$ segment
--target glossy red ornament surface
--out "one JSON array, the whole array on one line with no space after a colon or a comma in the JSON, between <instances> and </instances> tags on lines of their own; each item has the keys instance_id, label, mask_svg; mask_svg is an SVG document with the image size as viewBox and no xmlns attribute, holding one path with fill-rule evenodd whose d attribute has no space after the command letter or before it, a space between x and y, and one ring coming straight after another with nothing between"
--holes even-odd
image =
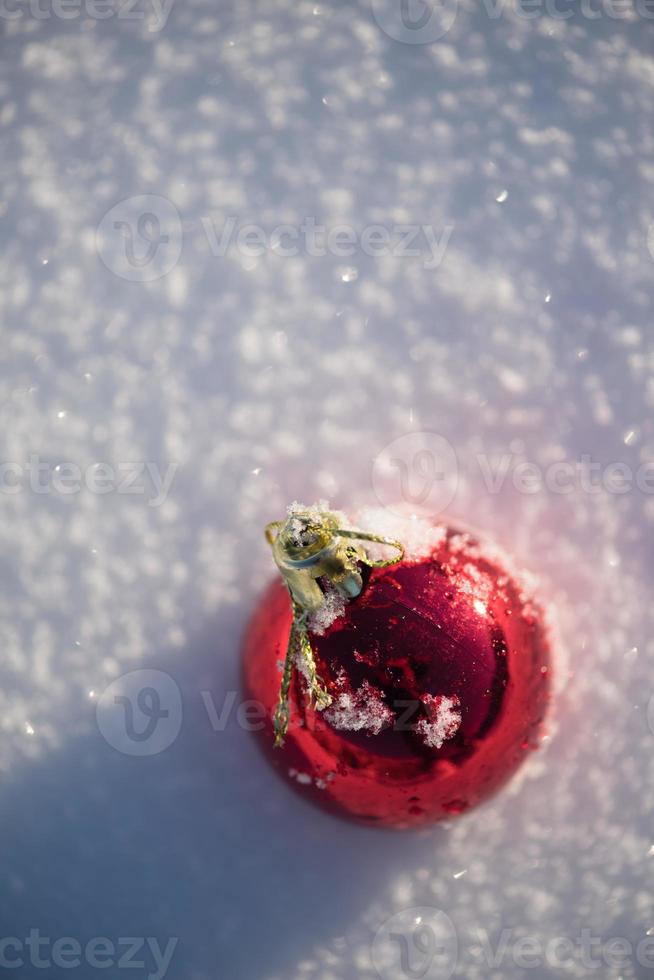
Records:
<instances>
[{"instance_id":1,"label":"glossy red ornament surface","mask_svg":"<svg viewBox=\"0 0 654 980\"><path fill-rule=\"evenodd\" d=\"M514 579L468 535L448 528L428 556L369 573L360 597L348 602L344 613L323 634L311 636L318 672L335 701L324 713L308 705L303 678L296 669L291 690L291 723L283 748L273 749L273 720L291 621L289 594L280 579L268 588L250 623L244 649L244 677L248 696L264 704L268 721L257 737L272 764L297 791L331 812L370 824L403 828L421 825L465 811L491 795L514 773L529 751L539 745L550 689L550 649L538 608L523 593Z\"/></svg>"}]
</instances>

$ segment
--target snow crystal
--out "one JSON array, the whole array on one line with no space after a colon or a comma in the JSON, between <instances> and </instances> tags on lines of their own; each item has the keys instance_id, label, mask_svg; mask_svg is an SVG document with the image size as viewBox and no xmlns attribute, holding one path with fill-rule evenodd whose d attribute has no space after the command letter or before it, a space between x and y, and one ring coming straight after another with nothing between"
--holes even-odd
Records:
<instances>
[{"instance_id":1,"label":"snow crystal","mask_svg":"<svg viewBox=\"0 0 654 980\"><path fill-rule=\"evenodd\" d=\"M347 599L338 592L329 582L324 585L324 599L320 607L309 617L308 621L309 629L314 633L318 635L323 635L328 628L340 617L344 615L347 603Z\"/></svg>"},{"instance_id":2,"label":"snow crystal","mask_svg":"<svg viewBox=\"0 0 654 980\"><path fill-rule=\"evenodd\" d=\"M319 523L325 513L330 513L345 521L347 520L344 514L337 510L332 510L328 500L322 499L310 505L303 504L297 501L293 501L287 508L287 517L293 517L297 515L307 516Z\"/></svg>"},{"instance_id":3,"label":"snow crystal","mask_svg":"<svg viewBox=\"0 0 654 980\"><path fill-rule=\"evenodd\" d=\"M421 699L425 705L429 717L420 719L414 727L415 731L422 736L426 745L433 748L440 749L445 741L453 737L459 729L461 722L460 703L458 697L424 695Z\"/></svg>"},{"instance_id":4,"label":"snow crystal","mask_svg":"<svg viewBox=\"0 0 654 980\"><path fill-rule=\"evenodd\" d=\"M446 531L443 525L435 524L430 520L416 516L408 517L397 514L386 508L369 507L357 512L354 526L362 530L399 541L404 545L405 557L410 560L416 560L427 557L443 542ZM387 547L366 543L366 550L376 557L391 555Z\"/></svg>"},{"instance_id":5,"label":"snow crystal","mask_svg":"<svg viewBox=\"0 0 654 980\"><path fill-rule=\"evenodd\" d=\"M333 727L341 730L358 731L365 731L370 735L376 735L394 722L394 716L392 711L384 702L384 694L364 680L360 688L356 691L340 693L329 708L325 710L324 715Z\"/></svg>"},{"instance_id":6,"label":"snow crystal","mask_svg":"<svg viewBox=\"0 0 654 980\"><path fill-rule=\"evenodd\" d=\"M293 768L289 768L288 773L289 777L296 780L299 784L304 785L310 785L312 782L312 778L310 774L299 771Z\"/></svg>"}]
</instances>

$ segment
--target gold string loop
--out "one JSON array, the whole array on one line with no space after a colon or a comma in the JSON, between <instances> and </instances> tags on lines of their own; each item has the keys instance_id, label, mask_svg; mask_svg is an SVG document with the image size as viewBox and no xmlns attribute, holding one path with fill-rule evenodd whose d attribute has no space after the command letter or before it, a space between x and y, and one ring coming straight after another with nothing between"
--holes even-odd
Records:
<instances>
[{"instance_id":1,"label":"gold string loop","mask_svg":"<svg viewBox=\"0 0 654 980\"><path fill-rule=\"evenodd\" d=\"M318 710L325 710L333 701L318 673L309 636L308 618L318 612L325 602L324 584L328 585L347 600L356 599L364 586L359 565L381 569L397 564L404 558L404 547L401 542L368 532L339 527L339 515L320 507L306 508L293 505L285 521L274 521L265 526L265 537L272 549L274 559L290 593L293 617L283 669L278 703L274 718L275 746L283 745L290 718L290 690L294 668L298 667L306 678L309 695ZM372 559L360 543L365 541L395 548L399 555L386 559Z\"/></svg>"}]
</instances>

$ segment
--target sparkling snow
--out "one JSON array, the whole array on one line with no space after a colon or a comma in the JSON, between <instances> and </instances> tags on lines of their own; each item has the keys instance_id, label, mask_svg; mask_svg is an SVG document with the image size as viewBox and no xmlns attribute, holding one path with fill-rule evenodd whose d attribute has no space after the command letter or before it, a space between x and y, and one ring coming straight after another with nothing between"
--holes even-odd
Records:
<instances>
[{"instance_id":1,"label":"sparkling snow","mask_svg":"<svg viewBox=\"0 0 654 980\"><path fill-rule=\"evenodd\" d=\"M459 709L459 699L455 697L425 695L422 699L426 706L428 713L428 718L422 718L415 724L415 729L423 739L426 745L433 748L440 749L445 741L453 737L459 729L461 722L461 713Z\"/></svg>"},{"instance_id":2,"label":"sparkling snow","mask_svg":"<svg viewBox=\"0 0 654 980\"><path fill-rule=\"evenodd\" d=\"M376 735L394 723L394 715L392 709L384 702L384 694L364 680L359 689L345 691L335 696L332 705L324 711L325 716L332 726L340 730L353 731L362 731L369 735Z\"/></svg>"}]
</instances>

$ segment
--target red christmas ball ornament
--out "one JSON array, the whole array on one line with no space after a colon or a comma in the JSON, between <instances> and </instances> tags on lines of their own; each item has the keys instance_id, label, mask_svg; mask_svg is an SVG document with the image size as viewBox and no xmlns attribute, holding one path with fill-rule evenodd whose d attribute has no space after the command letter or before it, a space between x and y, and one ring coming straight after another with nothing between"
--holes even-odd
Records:
<instances>
[{"instance_id":1,"label":"red christmas ball ornament","mask_svg":"<svg viewBox=\"0 0 654 980\"><path fill-rule=\"evenodd\" d=\"M348 525L343 516L321 507L291 506L287 520L269 526L267 534L283 578L270 585L250 623L245 642L244 675L248 696L264 705L267 723L257 737L276 769L297 790L331 812L377 826L404 828L426 824L464 811L489 797L514 773L531 749L538 747L550 695L550 649L540 610L495 554L468 533L419 521L400 521L392 539ZM384 515L372 520L376 532L384 527Z\"/></svg>"}]
</instances>

